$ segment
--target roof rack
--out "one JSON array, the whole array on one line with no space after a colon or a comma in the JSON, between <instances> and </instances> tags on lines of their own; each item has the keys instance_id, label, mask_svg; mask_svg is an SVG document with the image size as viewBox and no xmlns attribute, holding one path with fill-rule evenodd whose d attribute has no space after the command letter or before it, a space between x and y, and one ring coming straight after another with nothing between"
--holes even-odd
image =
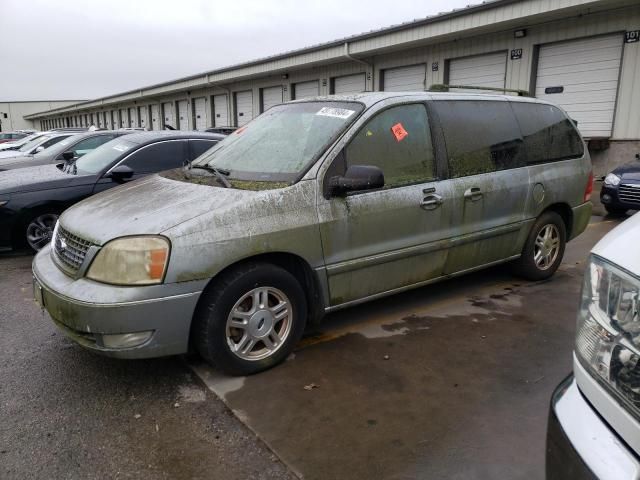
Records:
<instances>
[{"instance_id":1,"label":"roof rack","mask_svg":"<svg viewBox=\"0 0 640 480\"><path fill-rule=\"evenodd\" d=\"M433 92L447 92L451 89L461 89L472 90L489 91L493 91L505 93L514 93L520 96L524 96L531 97L530 92L524 90L481 86L461 85L434 84L427 90Z\"/></svg>"}]
</instances>

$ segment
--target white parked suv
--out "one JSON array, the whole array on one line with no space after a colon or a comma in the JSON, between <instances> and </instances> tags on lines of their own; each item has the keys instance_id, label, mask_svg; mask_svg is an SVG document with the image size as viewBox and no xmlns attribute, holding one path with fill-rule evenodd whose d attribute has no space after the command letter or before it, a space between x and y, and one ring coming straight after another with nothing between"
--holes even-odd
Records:
<instances>
[{"instance_id":1,"label":"white parked suv","mask_svg":"<svg viewBox=\"0 0 640 480\"><path fill-rule=\"evenodd\" d=\"M547 479L596 479L635 480L640 479L640 215L635 215L605 236L593 249L585 276L577 325L573 374L558 386L552 397L547 436Z\"/></svg>"}]
</instances>

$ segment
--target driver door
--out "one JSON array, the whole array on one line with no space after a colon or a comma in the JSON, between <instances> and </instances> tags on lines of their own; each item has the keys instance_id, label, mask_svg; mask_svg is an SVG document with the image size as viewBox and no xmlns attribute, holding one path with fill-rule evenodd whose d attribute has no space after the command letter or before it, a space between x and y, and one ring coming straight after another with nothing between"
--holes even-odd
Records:
<instances>
[{"instance_id":1,"label":"driver door","mask_svg":"<svg viewBox=\"0 0 640 480\"><path fill-rule=\"evenodd\" d=\"M187 162L188 158L187 140L178 139L163 141L144 146L131 153L122 160L118 162L105 173L96 184L94 188L95 193L129 182L150 174L183 166ZM133 176L124 182L117 182L109 176L109 170L118 165L123 165L127 166L133 170Z\"/></svg>"},{"instance_id":2,"label":"driver door","mask_svg":"<svg viewBox=\"0 0 640 480\"><path fill-rule=\"evenodd\" d=\"M331 305L338 305L400 289L441 276L447 253L444 241L451 233L451 195L447 181L439 181L427 110L422 103L395 105L374 115L353 137L328 170L324 180L325 187L332 176L342 175L350 165L367 165L380 167L385 177L385 186L381 189L349 193L345 196L332 196L327 192L320 198L318 207L320 227Z\"/></svg>"}]
</instances>

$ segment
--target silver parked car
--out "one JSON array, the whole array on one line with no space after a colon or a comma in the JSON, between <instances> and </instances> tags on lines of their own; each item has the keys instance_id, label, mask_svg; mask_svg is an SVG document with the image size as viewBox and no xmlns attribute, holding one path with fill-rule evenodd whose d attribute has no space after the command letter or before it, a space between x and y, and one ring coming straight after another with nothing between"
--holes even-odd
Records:
<instances>
[{"instance_id":1,"label":"silver parked car","mask_svg":"<svg viewBox=\"0 0 640 480\"><path fill-rule=\"evenodd\" d=\"M547 480L577 479L632 480L640 479L640 247L640 214L636 214L605 236L592 250L583 285L573 360L573 374L562 382L554 392L549 417L547 439Z\"/></svg>"},{"instance_id":2,"label":"silver parked car","mask_svg":"<svg viewBox=\"0 0 640 480\"><path fill-rule=\"evenodd\" d=\"M93 197L65 211L57 225L51 247L39 252L33 263L36 297L60 327L80 344L97 352L125 359L186 353L191 345L206 358L232 374L249 374L271 367L286 358L309 322L315 322L328 312L496 264L510 261L518 273L532 279L549 278L562 260L566 242L583 232L590 218L592 178L590 157L572 121L557 107L537 100L503 96L435 93L370 93L344 97L326 97L275 106L185 167L158 174Z\"/></svg>"}]
</instances>

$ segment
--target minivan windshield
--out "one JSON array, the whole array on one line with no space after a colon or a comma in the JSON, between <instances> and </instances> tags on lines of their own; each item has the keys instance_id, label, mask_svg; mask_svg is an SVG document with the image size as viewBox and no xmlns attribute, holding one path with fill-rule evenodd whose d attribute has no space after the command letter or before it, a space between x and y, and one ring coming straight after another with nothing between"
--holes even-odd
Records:
<instances>
[{"instance_id":1,"label":"minivan windshield","mask_svg":"<svg viewBox=\"0 0 640 480\"><path fill-rule=\"evenodd\" d=\"M117 138L100 146L81 157L74 164L79 172L87 174L97 174L109 166L119 157L139 144L121 138Z\"/></svg>"},{"instance_id":2,"label":"minivan windshield","mask_svg":"<svg viewBox=\"0 0 640 480\"><path fill-rule=\"evenodd\" d=\"M20 148L19 147L18 151L23 152L27 152L31 150L31 149L48 140L52 138L52 136L50 135L43 135L25 144Z\"/></svg>"},{"instance_id":3,"label":"minivan windshield","mask_svg":"<svg viewBox=\"0 0 640 480\"><path fill-rule=\"evenodd\" d=\"M192 162L192 167L209 166L229 173L229 177L241 180L270 181L294 181L357 117L363 108L362 104L353 102L323 101L306 102L285 104L273 107L245 126L241 127L222 141Z\"/></svg>"}]
</instances>

